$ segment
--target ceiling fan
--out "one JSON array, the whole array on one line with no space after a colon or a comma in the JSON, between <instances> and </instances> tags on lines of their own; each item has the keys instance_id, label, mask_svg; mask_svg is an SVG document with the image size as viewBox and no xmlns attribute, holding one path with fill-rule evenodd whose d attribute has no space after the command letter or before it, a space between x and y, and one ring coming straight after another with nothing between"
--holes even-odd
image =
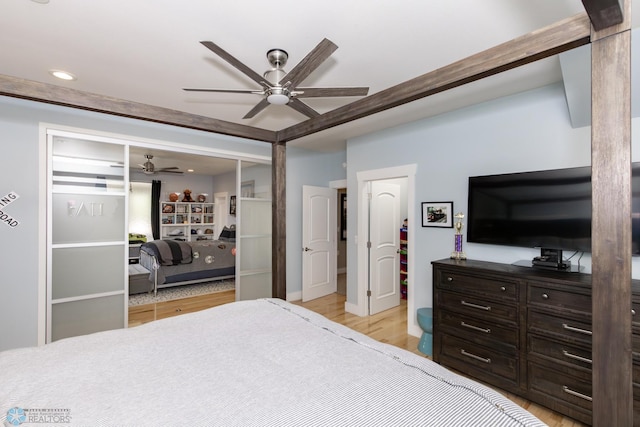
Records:
<instances>
[{"instance_id":1,"label":"ceiling fan","mask_svg":"<svg viewBox=\"0 0 640 427\"><path fill-rule=\"evenodd\" d=\"M150 175L158 173L168 173L183 174L183 172L178 170L180 168L173 166L175 167L158 168L156 169L155 165L150 160L153 159L153 155L147 154L144 156L148 160L143 164L139 164L142 168L143 173Z\"/></svg>"},{"instance_id":2,"label":"ceiling fan","mask_svg":"<svg viewBox=\"0 0 640 427\"><path fill-rule=\"evenodd\" d=\"M318 116L318 112L300 100L300 98L325 97L367 96L369 87L320 88L297 87L337 49L337 45L325 38L304 58L288 73L283 69L288 59L288 53L281 49L272 49L267 52L267 59L273 68L265 72L263 77L211 41L201 41L203 45L218 55L261 86L260 90L206 89L184 88L185 91L236 93L248 93L263 96L262 100L243 117L243 119L251 118L271 104L278 105L287 105L297 111L311 118Z\"/></svg>"}]
</instances>

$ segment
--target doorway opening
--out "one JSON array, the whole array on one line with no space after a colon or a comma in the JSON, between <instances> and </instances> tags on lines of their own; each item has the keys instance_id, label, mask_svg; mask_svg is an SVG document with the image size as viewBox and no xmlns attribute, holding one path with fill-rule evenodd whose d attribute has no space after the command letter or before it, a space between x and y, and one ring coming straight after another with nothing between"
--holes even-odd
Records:
<instances>
[{"instance_id":1,"label":"doorway opening","mask_svg":"<svg viewBox=\"0 0 640 427\"><path fill-rule=\"evenodd\" d=\"M238 195L237 222L247 225L246 230L239 229L245 249L237 249L239 272L235 284L235 288L266 289L271 290L271 254L263 249L271 247L271 157L267 155L252 155L227 150L223 152L204 147L137 140L119 135L94 135L91 131L41 127L39 161L46 173L40 179L39 205L48 213L39 225L42 231L39 246L42 261L38 287L38 344L85 333L108 329L126 327L130 275L127 268L135 254L131 252L131 234L140 235L141 240L149 240L148 220L140 215L130 215L129 208L136 181L148 184L159 177L177 189L173 190L166 186L161 200L172 200L168 193L181 192L188 188L198 199L191 203L211 204L215 196L221 203L217 221L210 220L213 214L195 206L195 210L174 214L174 227L183 229L181 237L187 240L218 236L223 225L236 221L224 204L232 195ZM145 194L141 209L149 212L149 201ZM86 277L93 277L92 287L86 287ZM227 163L230 167L226 175L220 168ZM251 191L245 192L244 184L251 182ZM176 219L179 214L183 216L181 225ZM78 273L80 267L85 274Z\"/></svg>"},{"instance_id":2,"label":"doorway opening","mask_svg":"<svg viewBox=\"0 0 640 427\"><path fill-rule=\"evenodd\" d=\"M357 177L358 186L357 195L357 232L356 236L357 248L357 304L350 304L349 311L362 316L371 314L371 300L376 289L382 295L392 292L388 285L389 281L400 281L400 231L406 218L408 225L406 236L407 265L405 270L409 278L414 277L415 262L410 262L415 244L414 238L415 222L415 174L418 167L414 164L389 168L358 172ZM416 320L414 297L409 280L407 295L407 313L408 333L418 328ZM396 187L398 196L391 196L393 187ZM374 197L374 193L378 194L378 201ZM399 297L400 289L398 284L397 292Z\"/></svg>"},{"instance_id":3,"label":"doorway opening","mask_svg":"<svg viewBox=\"0 0 640 427\"><path fill-rule=\"evenodd\" d=\"M336 242L337 248L337 294L346 296L346 282L347 260L347 194L346 188L338 188L337 193L338 207L337 211L338 219L338 234Z\"/></svg>"}]
</instances>

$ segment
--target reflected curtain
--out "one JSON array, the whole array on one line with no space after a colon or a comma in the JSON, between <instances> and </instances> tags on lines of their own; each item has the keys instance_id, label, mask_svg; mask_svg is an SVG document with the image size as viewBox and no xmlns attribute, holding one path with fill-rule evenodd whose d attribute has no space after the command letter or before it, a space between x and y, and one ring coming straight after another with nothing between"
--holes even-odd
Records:
<instances>
[{"instance_id":1,"label":"reflected curtain","mask_svg":"<svg viewBox=\"0 0 640 427\"><path fill-rule=\"evenodd\" d=\"M160 201L161 185L161 181L157 180L152 180L151 199L151 222L152 232L154 240L160 239Z\"/></svg>"}]
</instances>

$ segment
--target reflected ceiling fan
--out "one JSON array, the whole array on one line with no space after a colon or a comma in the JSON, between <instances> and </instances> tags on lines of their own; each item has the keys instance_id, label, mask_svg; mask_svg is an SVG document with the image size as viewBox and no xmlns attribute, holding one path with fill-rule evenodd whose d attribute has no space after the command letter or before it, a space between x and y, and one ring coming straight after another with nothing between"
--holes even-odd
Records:
<instances>
[{"instance_id":1,"label":"reflected ceiling fan","mask_svg":"<svg viewBox=\"0 0 640 427\"><path fill-rule=\"evenodd\" d=\"M148 160L143 164L139 164L142 168L143 173L150 175L160 173L166 173L183 174L183 172L178 170L180 168L176 167L156 168L154 164L150 161L153 159L153 155L147 154L144 157Z\"/></svg>"},{"instance_id":2,"label":"reflected ceiling fan","mask_svg":"<svg viewBox=\"0 0 640 427\"><path fill-rule=\"evenodd\" d=\"M202 41L201 43L257 83L262 88L258 90L208 89L183 88L187 91L237 93L248 93L263 96L262 100L243 117L243 119L251 118L271 104L278 105L287 105L297 111L311 118L316 117L319 113L300 100L300 98L327 97L367 96L369 87L321 88L311 88L298 86L337 49L337 45L325 38L304 58L288 73L283 68L287 62L288 56L287 52L281 49L272 49L267 52L267 59L273 68L265 72L263 77L211 41Z\"/></svg>"}]
</instances>

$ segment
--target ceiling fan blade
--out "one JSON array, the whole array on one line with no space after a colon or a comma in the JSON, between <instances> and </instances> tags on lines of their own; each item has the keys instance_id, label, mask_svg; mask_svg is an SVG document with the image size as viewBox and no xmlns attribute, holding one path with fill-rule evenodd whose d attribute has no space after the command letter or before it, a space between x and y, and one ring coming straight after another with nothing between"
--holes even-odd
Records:
<instances>
[{"instance_id":1,"label":"ceiling fan blade","mask_svg":"<svg viewBox=\"0 0 640 427\"><path fill-rule=\"evenodd\" d=\"M261 86L268 85L264 78L259 74L254 71L230 54L211 41L201 41L201 45L202 44L216 54L250 78Z\"/></svg>"},{"instance_id":2,"label":"ceiling fan blade","mask_svg":"<svg viewBox=\"0 0 640 427\"><path fill-rule=\"evenodd\" d=\"M279 84L283 86L287 85L292 88L294 88L305 79L333 53L338 47L331 41L325 38L304 58L287 74L280 80Z\"/></svg>"},{"instance_id":3,"label":"ceiling fan blade","mask_svg":"<svg viewBox=\"0 0 640 427\"><path fill-rule=\"evenodd\" d=\"M183 88L184 91L201 92L207 92L230 93L241 93L254 94L263 95L265 91L247 90L222 89L214 89L194 88Z\"/></svg>"},{"instance_id":4,"label":"ceiling fan blade","mask_svg":"<svg viewBox=\"0 0 640 427\"><path fill-rule=\"evenodd\" d=\"M295 110L305 115L310 118L313 118L319 116L319 113L301 101L294 98L291 98L288 104L286 104Z\"/></svg>"},{"instance_id":5,"label":"ceiling fan blade","mask_svg":"<svg viewBox=\"0 0 640 427\"><path fill-rule=\"evenodd\" d=\"M179 167L166 167L162 168L157 169L159 170L165 171L169 170L172 170L179 169Z\"/></svg>"},{"instance_id":6,"label":"ceiling fan blade","mask_svg":"<svg viewBox=\"0 0 640 427\"><path fill-rule=\"evenodd\" d=\"M183 174L183 172L181 171L173 170L163 169L162 169L154 171L157 173L168 173L179 174Z\"/></svg>"},{"instance_id":7,"label":"ceiling fan blade","mask_svg":"<svg viewBox=\"0 0 640 427\"><path fill-rule=\"evenodd\" d=\"M356 96L367 96L369 89L368 87L349 87L347 88L295 88L295 95L297 98L320 97L333 97Z\"/></svg>"},{"instance_id":8,"label":"ceiling fan blade","mask_svg":"<svg viewBox=\"0 0 640 427\"><path fill-rule=\"evenodd\" d=\"M266 98L264 98L246 114L243 118L244 119L248 119L252 118L258 113L270 105Z\"/></svg>"}]
</instances>

